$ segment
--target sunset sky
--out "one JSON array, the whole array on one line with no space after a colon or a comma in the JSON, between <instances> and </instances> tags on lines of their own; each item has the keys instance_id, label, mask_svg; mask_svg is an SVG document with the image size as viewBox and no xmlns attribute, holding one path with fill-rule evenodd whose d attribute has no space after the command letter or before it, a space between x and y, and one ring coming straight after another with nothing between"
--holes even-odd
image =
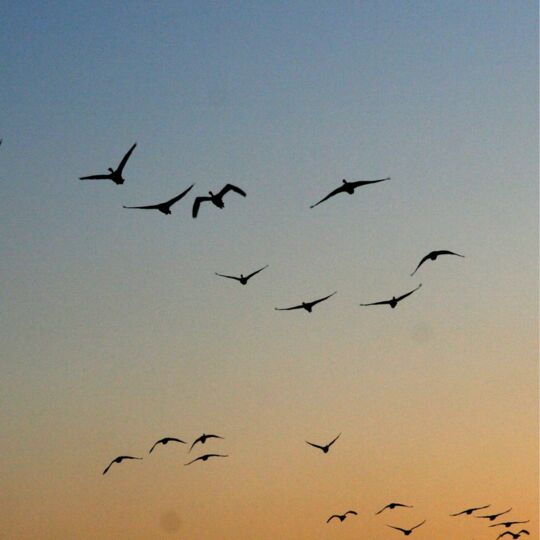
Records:
<instances>
[{"instance_id":1,"label":"sunset sky","mask_svg":"<svg viewBox=\"0 0 540 540\"><path fill-rule=\"evenodd\" d=\"M474 516L448 516L469 507L490 504L488 514L512 508L505 520L528 520L529 539L538 538L538 3L533 1L181 2L6 2L1 8L0 153L0 345L0 539L13 540L185 539L190 540L398 540L404 536L386 525L406 527L428 520L410 536L416 540L493 540L504 530ZM223 211L206 203L195 220L190 216L193 200L230 182L246 190L247 198L227 194ZM78 181L79 177L114 168L134 142L138 144L124 170L125 183ZM313 209L308 208L345 180L388 178L392 180L336 196ZM167 201L195 182L195 188L165 216L155 211L125 210L121 207ZM225 436L194 448L172 443L147 453L155 441L167 435L191 442L203 432ZM422 283L422 288L394 308L358 305L399 296ZM466 255L429 261L410 277L422 256L440 248ZM335 296L307 311L274 311L336 292ZM214 274L247 274L269 264L245 286ZM117 455L143 456L143 460L115 464L105 476L101 472ZM224 453L228 458L183 465L204 452ZM327 455L307 445L306 440L323 444L342 434ZM392 500L415 506L373 514ZM340 523L327 517L352 509L359 513Z\"/></svg>"}]
</instances>

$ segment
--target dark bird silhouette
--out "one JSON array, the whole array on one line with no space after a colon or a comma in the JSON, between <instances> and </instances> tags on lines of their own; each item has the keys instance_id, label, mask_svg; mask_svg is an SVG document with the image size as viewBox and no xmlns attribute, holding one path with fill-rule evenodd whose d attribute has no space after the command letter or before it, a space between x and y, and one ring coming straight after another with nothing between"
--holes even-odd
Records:
<instances>
[{"instance_id":1,"label":"dark bird silhouette","mask_svg":"<svg viewBox=\"0 0 540 540\"><path fill-rule=\"evenodd\" d=\"M377 180L365 181L357 181L349 182L343 178L342 185L332 191L322 199L313 205L309 208L313 208L330 198L342 192L351 195L354 193L355 189L361 186L380 182L390 180L390 176L386 178Z\"/></svg>"},{"instance_id":2,"label":"dark bird silhouette","mask_svg":"<svg viewBox=\"0 0 540 540\"><path fill-rule=\"evenodd\" d=\"M214 438L223 439L225 438L218 435L212 434L203 434L193 442L189 450L190 453L192 449L198 442L200 442L205 445L206 440L210 438Z\"/></svg>"},{"instance_id":3,"label":"dark bird silhouette","mask_svg":"<svg viewBox=\"0 0 540 540\"><path fill-rule=\"evenodd\" d=\"M227 184L221 189L222 190L214 195L212 191L208 191L210 196L200 196L195 199L192 211L193 218L196 218L201 204L206 201L209 201L222 210L224 207L223 197L230 191L233 191L245 197L246 193L240 188L231 184Z\"/></svg>"},{"instance_id":4,"label":"dark bird silhouette","mask_svg":"<svg viewBox=\"0 0 540 540\"><path fill-rule=\"evenodd\" d=\"M228 457L228 455L212 454L205 454L183 465L189 465L199 460L206 461L211 457Z\"/></svg>"},{"instance_id":5,"label":"dark bird silhouette","mask_svg":"<svg viewBox=\"0 0 540 540\"><path fill-rule=\"evenodd\" d=\"M387 525L387 526L400 531L406 536L410 535L413 531L414 530L422 525L427 521L425 519L424 521L415 526L410 529L406 529L395 526Z\"/></svg>"},{"instance_id":6,"label":"dark bird silhouette","mask_svg":"<svg viewBox=\"0 0 540 540\"><path fill-rule=\"evenodd\" d=\"M265 266L257 270L246 276L245 277L242 273L238 278L237 276L225 275L217 273L214 273L218 276L226 278L233 279L239 281L242 285L246 285L249 279L268 267L268 265Z\"/></svg>"},{"instance_id":7,"label":"dark bird silhouette","mask_svg":"<svg viewBox=\"0 0 540 540\"><path fill-rule=\"evenodd\" d=\"M511 521L503 522L495 524L489 526L490 528L494 527L503 526L507 528L509 528L514 525L516 524L520 524L527 523L531 520L525 520L523 521Z\"/></svg>"},{"instance_id":8,"label":"dark bird silhouette","mask_svg":"<svg viewBox=\"0 0 540 540\"><path fill-rule=\"evenodd\" d=\"M523 529L518 532L514 533L510 531L506 531L502 533L498 536L496 540L497 540L505 536L505 535L509 535L515 540L517 539L523 534L529 535L530 534L528 530L524 529Z\"/></svg>"},{"instance_id":9,"label":"dark bird silhouette","mask_svg":"<svg viewBox=\"0 0 540 540\"><path fill-rule=\"evenodd\" d=\"M102 473L103 475L107 473L111 466L115 463L120 463L124 460L130 459L131 460L135 459L136 460L140 460L144 459L142 457L124 456L119 456L113 460L106 468Z\"/></svg>"},{"instance_id":10,"label":"dark bird silhouette","mask_svg":"<svg viewBox=\"0 0 540 540\"><path fill-rule=\"evenodd\" d=\"M332 440L332 441L325 445L320 445L306 441L305 442L310 445L321 450L326 454L329 450L331 446L335 443L338 438L340 437L341 433Z\"/></svg>"},{"instance_id":11,"label":"dark bird silhouette","mask_svg":"<svg viewBox=\"0 0 540 540\"><path fill-rule=\"evenodd\" d=\"M429 260L435 261L439 255L453 255L464 258L464 256L454 252L446 250L440 250L438 251L433 251L429 253L429 254L422 258L418 265L411 275L412 277L423 263Z\"/></svg>"},{"instance_id":12,"label":"dark bird silhouette","mask_svg":"<svg viewBox=\"0 0 540 540\"><path fill-rule=\"evenodd\" d=\"M375 513L375 515L377 515L381 513L386 509L391 509L391 510L397 507L402 507L413 508L413 506L408 505L400 503L392 502L383 507L382 509Z\"/></svg>"},{"instance_id":13,"label":"dark bird silhouette","mask_svg":"<svg viewBox=\"0 0 540 540\"><path fill-rule=\"evenodd\" d=\"M399 302L413 293L419 289L422 285L423 284L418 284L420 285L416 288L407 293L406 293L399 297L392 297L392 299L388 300L371 303L365 304L360 304L360 306L364 306L381 305L388 304L393 309L396 307Z\"/></svg>"},{"instance_id":14,"label":"dark bird silhouette","mask_svg":"<svg viewBox=\"0 0 540 540\"><path fill-rule=\"evenodd\" d=\"M350 510L341 515L335 514L329 517L326 523L329 523L333 518L337 518L342 522L345 520L348 514L357 515L357 512L353 511L354 510Z\"/></svg>"},{"instance_id":15,"label":"dark bird silhouette","mask_svg":"<svg viewBox=\"0 0 540 540\"><path fill-rule=\"evenodd\" d=\"M108 168L109 172L108 174L102 174L80 177L80 180L112 180L114 183L119 185L124 183L125 179L122 177L122 173L125 166L131 154L137 145L136 142L125 155L115 171L111 168Z\"/></svg>"},{"instance_id":16,"label":"dark bird silhouette","mask_svg":"<svg viewBox=\"0 0 540 540\"><path fill-rule=\"evenodd\" d=\"M455 517L455 516L464 515L462 514L470 515L474 512L478 510L484 509L489 507L490 506L489 504L484 506L478 507L469 508L460 512L454 514L450 514L450 516Z\"/></svg>"},{"instance_id":17,"label":"dark bird silhouette","mask_svg":"<svg viewBox=\"0 0 540 540\"><path fill-rule=\"evenodd\" d=\"M165 202L160 203L152 205L142 206L123 206L123 208L130 209L155 209L161 212L166 215L171 215L170 207L181 199L193 188L194 184L191 185L191 186L181 193L175 197Z\"/></svg>"},{"instance_id":18,"label":"dark bird silhouette","mask_svg":"<svg viewBox=\"0 0 540 540\"><path fill-rule=\"evenodd\" d=\"M158 444L166 445L170 442L176 442L180 443L187 444L186 442L177 438L171 437L165 437L155 442L151 449L149 451L150 454Z\"/></svg>"},{"instance_id":19,"label":"dark bird silhouette","mask_svg":"<svg viewBox=\"0 0 540 540\"><path fill-rule=\"evenodd\" d=\"M286 308L275 308L275 310L289 310L302 309L302 308L311 313L312 312L312 308L317 304L325 300L326 300L337 293L337 291L335 291L335 292L323 298L309 302L302 302L301 304L294 306Z\"/></svg>"},{"instance_id":20,"label":"dark bird silhouette","mask_svg":"<svg viewBox=\"0 0 540 540\"><path fill-rule=\"evenodd\" d=\"M509 512L513 509L511 508L508 509L508 510L495 514L479 516L474 516L477 518L483 519L487 519L491 521L494 521L496 518Z\"/></svg>"}]
</instances>

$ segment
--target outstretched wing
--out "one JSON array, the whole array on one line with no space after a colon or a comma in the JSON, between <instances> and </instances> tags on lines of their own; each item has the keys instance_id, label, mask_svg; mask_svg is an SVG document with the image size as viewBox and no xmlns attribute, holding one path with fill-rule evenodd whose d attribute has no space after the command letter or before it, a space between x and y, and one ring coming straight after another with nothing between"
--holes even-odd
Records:
<instances>
[{"instance_id":1,"label":"outstretched wing","mask_svg":"<svg viewBox=\"0 0 540 540\"><path fill-rule=\"evenodd\" d=\"M386 509L389 508L389 505L387 505L385 506L377 512L376 511L375 515L379 515L381 513Z\"/></svg>"},{"instance_id":2,"label":"outstretched wing","mask_svg":"<svg viewBox=\"0 0 540 540\"><path fill-rule=\"evenodd\" d=\"M392 179L389 177L381 179L368 181L362 181L350 182L350 186L351 185L355 188L360 187L364 185L376 183L389 180Z\"/></svg>"},{"instance_id":3,"label":"outstretched wing","mask_svg":"<svg viewBox=\"0 0 540 540\"><path fill-rule=\"evenodd\" d=\"M183 465L185 466L189 465L199 460L201 460L203 456L199 456L201 457L196 458L193 460Z\"/></svg>"},{"instance_id":4,"label":"outstretched wing","mask_svg":"<svg viewBox=\"0 0 540 540\"><path fill-rule=\"evenodd\" d=\"M339 437L340 437L341 434L341 433L337 435L339 436L336 436L330 443L329 442L327 446L329 447L334 444Z\"/></svg>"},{"instance_id":5,"label":"outstretched wing","mask_svg":"<svg viewBox=\"0 0 540 540\"><path fill-rule=\"evenodd\" d=\"M240 281L240 278L239 278L235 276L226 275L220 274L216 272L215 275L222 277L236 280Z\"/></svg>"},{"instance_id":6,"label":"outstretched wing","mask_svg":"<svg viewBox=\"0 0 540 540\"><path fill-rule=\"evenodd\" d=\"M111 462L106 468L103 472L102 474L105 475L108 471L112 465L114 462L115 464L116 459L112 461Z\"/></svg>"},{"instance_id":7,"label":"outstretched wing","mask_svg":"<svg viewBox=\"0 0 540 540\"><path fill-rule=\"evenodd\" d=\"M335 515L330 516L326 522L327 523L328 523L332 520L331 519L335 518L339 518L339 516L334 514Z\"/></svg>"},{"instance_id":8,"label":"outstretched wing","mask_svg":"<svg viewBox=\"0 0 540 540\"><path fill-rule=\"evenodd\" d=\"M190 453L192 449L198 442L201 442L203 437L201 436L195 440L192 444L189 450Z\"/></svg>"},{"instance_id":9,"label":"outstretched wing","mask_svg":"<svg viewBox=\"0 0 540 540\"><path fill-rule=\"evenodd\" d=\"M160 204L154 204L156 205L137 206L123 206L123 208L128 209L157 209L162 205Z\"/></svg>"},{"instance_id":10,"label":"outstretched wing","mask_svg":"<svg viewBox=\"0 0 540 540\"><path fill-rule=\"evenodd\" d=\"M275 310L289 310L302 309L303 307L303 305L299 304L301 305L298 305L286 308L275 308Z\"/></svg>"},{"instance_id":11,"label":"outstretched wing","mask_svg":"<svg viewBox=\"0 0 540 540\"><path fill-rule=\"evenodd\" d=\"M408 292L401 296L396 298L397 303L398 302L402 300L412 294L419 289L422 285L423 284L419 284L419 286L411 291Z\"/></svg>"},{"instance_id":12,"label":"outstretched wing","mask_svg":"<svg viewBox=\"0 0 540 540\"><path fill-rule=\"evenodd\" d=\"M504 531L506 532L501 533L497 538L496 540L497 540L505 536L506 535L511 535L513 534L509 531Z\"/></svg>"},{"instance_id":13,"label":"outstretched wing","mask_svg":"<svg viewBox=\"0 0 540 540\"><path fill-rule=\"evenodd\" d=\"M387 526L400 531L405 533L408 532L408 531L409 530L405 529L395 526L387 525Z\"/></svg>"},{"instance_id":14,"label":"outstretched wing","mask_svg":"<svg viewBox=\"0 0 540 540\"><path fill-rule=\"evenodd\" d=\"M411 531L419 527L425 523L427 521L425 520L423 521L417 525L413 527L410 529Z\"/></svg>"},{"instance_id":15,"label":"outstretched wing","mask_svg":"<svg viewBox=\"0 0 540 540\"><path fill-rule=\"evenodd\" d=\"M308 444L316 448L323 450L324 448L324 447L314 443L308 442L310 441L304 441Z\"/></svg>"},{"instance_id":16,"label":"outstretched wing","mask_svg":"<svg viewBox=\"0 0 540 540\"><path fill-rule=\"evenodd\" d=\"M375 302L371 303L363 304L358 304L361 306L368 306L379 305L390 304L391 301L390 300L386 300L384 301Z\"/></svg>"},{"instance_id":17,"label":"outstretched wing","mask_svg":"<svg viewBox=\"0 0 540 540\"><path fill-rule=\"evenodd\" d=\"M153 453L152 452L157 445L163 442L163 439L161 439L154 443L154 444L150 450L149 449L149 453Z\"/></svg>"},{"instance_id":18,"label":"outstretched wing","mask_svg":"<svg viewBox=\"0 0 540 540\"><path fill-rule=\"evenodd\" d=\"M425 261L429 259L432 254L433 253L429 253L421 259L416 268L410 275L413 276L420 267Z\"/></svg>"},{"instance_id":19,"label":"outstretched wing","mask_svg":"<svg viewBox=\"0 0 540 540\"><path fill-rule=\"evenodd\" d=\"M332 191L322 199L313 205L310 206L310 208L313 208L330 198L339 193L344 191L345 189L345 183Z\"/></svg>"},{"instance_id":20,"label":"outstretched wing","mask_svg":"<svg viewBox=\"0 0 540 540\"><path fill-rule=\"evenodd\" d=\"M196 219L199 209L199 208L202 202L211 200L211 197L203 196L199 196L201 197L196 197L194 203L192 211L192 217Z\"/></svg>"},{"instance_id":21,"label":"outstretched wing","mask_svg":"<svg viewBox=\"0 0 540 540\"><path fill-rule=\"evenodd\" d=\"M263 270L269 266L270 265L267 265L253 272L247 276L246 275L246 279L249 279Z\"/></svg>"},{"instance_id":22,"label":"outstretched wing","mask_svg":"<svg viewBox=\"0 0 540 540\"><path fill-rule=\"evenodd\" d=\"M181 199L192 189L195 184L193 184L184 191L175 197L166 202L165 204L170 207Z\"/></svg>"},{"instance_id":23,"label":"outstretched wing","mask_svg":"<svg viewBox=\"0 0 540 540\"><path fill-rule=\"evenodd\" d=\"M212 434L208 434L210 435L206 435L206 439L210 438L214 438L223 439L225 438L218 435Z\"/></svg>"},{"instance_id":24,"label":"outstretched wing","mask_svg":"<svg viewBox=\"0 0 540 540\"><path fill-rule=\"evenodd\" d=\"M310 306L313 306L321 302L326 300L331 297L337 293L337 291L335 291L335 292L327 296L311 302L308 303L312 305Z\"/></svg>"},{"instance_id":25,"label":"outstretched wing","mask_svg":"<svg viewBox=\"0 0 540 540\"><path fill-rule=\"evenodd\" d=\"M440 250L436 252L438 256L439 255L453 255L465 258L465 256L448 250Z\"/></svg>"},{"instance_id":26,"label":"outstretched wing","mask_svg":"<svg viewBox=\"0 0 540 540\"><path fill-rule=\"evenodd\" d=\"M97 175L92 175L78 178L81 180L103 180L107 179L109 180L111 179L111 175L109 174L101 174Z\"/></svg>"},{"instance_id":27,"label":"outstretched wing","mask_svg":"<svg viewBox=\"0 0 540 540\"><path fill-rule=\"evenodd\" d=\"M116 172L121 174L123 170L123 169L127 162L131 154L137 145L137 143L135 143L128 151L123 158L117 168Z\"/></svg>"},{"instance_id":28,"label":"outstretched wing","mask_svg":"<svg viewBox=\"0 0 540 540\"><path fill-rule=\"evenodd\" d=\"M232 184L226 184L221 190L218 194L218 197L222 197L230 191L233 191L245 197L246 193L240 188Z\"/></svg>"},{"instance_id":29,"label":"outstretched wing","mask_svg":"<svg viewBox=\"0 0 540 540\"><path fill-rule=\"evenodd\" d=\"M350 514L357 515L357 512L352 510L348 510L350 511L345 512L345 515Z\"/></svg>"}]
</instances>

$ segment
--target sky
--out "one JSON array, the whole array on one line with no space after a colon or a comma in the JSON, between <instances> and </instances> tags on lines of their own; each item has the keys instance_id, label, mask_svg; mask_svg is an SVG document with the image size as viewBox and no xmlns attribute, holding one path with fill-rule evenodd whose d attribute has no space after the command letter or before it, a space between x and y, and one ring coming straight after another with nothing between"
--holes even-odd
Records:
<instances>
[{"instance_id":1,"label":"sky","mask_svg":"<svg viewBox=\"0 0 540 540\"><path fill-rule=\"evenodd\" d=\"M190 539L221 540L401 538L389 525L409 527L426 520L412 538L493 540L502 531L473 516L448 516L469 507L490 504L489 513L513 508L504 518L526 520L531 539L538 538L538 4L523 1L379 2L10 2L1 7L0 151L0 344L0 426L0 539ZM244 189L248 196L227 195L223 211L204 203L196 220L190 216L193 199L230 182ZM81 182L77 178L115 167L134 142L137 146L124 170L125 183ZM391 180L336 196L313 209L308 208L345 180L387 178ZM172 208L172 215L121 208L167 201L194 183L194 189ZM224 436L193 449L178 443L147 450L162 436L178 437L190 443L205 432ZM399 296L422 283L422 288L394 308L358 305ZM338 293L308 312L273 310L334 293ZM421 257L439 248L465 255L428 261L411 277ZM214 275L246 273L270 265L245 286ZM204 452L227 453L227 458L183 465ZM101 473L118 454L145 458L114 465L106 476ZM304 442L327 443L342 433L327 455ZM414 506L373 514L392 500ZM352 509L359 513L340 523L327 517Z\"/></svg>"}]
</instances>

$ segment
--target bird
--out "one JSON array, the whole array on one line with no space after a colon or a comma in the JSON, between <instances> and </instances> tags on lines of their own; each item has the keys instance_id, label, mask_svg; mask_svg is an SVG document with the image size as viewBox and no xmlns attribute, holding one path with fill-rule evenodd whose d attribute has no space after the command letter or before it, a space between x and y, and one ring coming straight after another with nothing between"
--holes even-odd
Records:
<instances>
[{"instance_id":1,"label":"bird","mask_svg":"<svg viewBox=\"0 0 540 540\"><path fill-rule=\"evenodd\" d=\"M345 179L342 180L342 185L332 191L322 199L313 205L309 208L313 208L330 198L342 192L347 193L350 195L354 194L355 189L361 186L380 182L390 180L390 177L381 179L368 181L357 181L349 182Z\"/></svg>"},{"instance_id":2,"label":"bird","mask_svg":"<svg viewBox=\"0 0 540 540\"><path fill-rule=\"evenodd\" d=\"M350 510L341 515L335 514L329 517L326 523L329 523L333 518L337 518L342 522L345 520L348 514L357 515L357 512L352 510Z\"/></svg>"},{"instance_id":3,"label":"bird","mask_svg":"<svg viewBox=\"0 0 540 540\"><path fill-rule=\"evenodd\" d=\"M460 512L453 514L451 514L449 515L453 517L458 516L463 514L470 515L474 512L478 510L484 509L489 507L490 506L489 504L484 506L478 507L469 508Z\"/></svg>"},{"instance_id":4,"label":"bird","mask_svg":"<svg viewBox=\"0 0 540 540\"><path fill-rule=\"evenodd\" d=\"M102 474L105 475L113 464L116 463L120 464L123 460L130 459L140 460L144 459L142 457L124 456L118 456L118 457L111 461L111 462L106 468L103 472Z\"/></svg>"},{"instance_id":5,"label":"bird","mask_svg":"<svg viewBox=\"0 0 540 540\"><path fill-rule=\"evenodd\" d=\"M187 444L186 442L180 439L172 437L165 437L154 443L154 444L150 450L149 451L150 454L158 444L166 445L170 442L176 442L180 443Z\"/></svg>"},{"instance_id":6,"label":"bird","mask_svg":"<svg viewBox=\"0 0 540 540\"><path fill-rule=\"evenodd\" d=\"M416 288L407 293L403 294L403 295L396 298L395 296L391 298L393 299L388 300L371 303L365 304L360 304L360 306L364 306L381 305L388 304L393 309L396 307L399 302L413 293L419 289L422 285L423 284L419 284Z\"/></svg>"},{"instance_id":7,"label":"bird","mask_svg":"<svg viewBox=\"0 0 540 540\"><path fill-rule=\"evenodd\" d=\"M418 265L411 275L412 277L423 263L429 260L435 261L439 255L453 255L464 258L465 256L451 251L445 250L439 250L437 251L433 251L428 254L422 258Z\"/></svg>"},{"instance_id":8,"label":"bird","mask_svg":"<svg viewBox=\"0 0 540 540\"><path fill-rule=\"evenodd\" d=\"M275 310L287 310L304 309L308 312L311 313L314 306L319 303L325 300L326 300L337 293L337 291L335 291L335 292L325 297L309 302L302 302L301 304L294 306L286 308L275 308Z\"/></svg>"},{"instance_id":9,"label":"bird","mask_svg":"<svg viewBox=\"0 0 540 540\"><path fill-rule=\"evenodd\" d=\"M402 507L413 508L413 506L408 505L400 503L392 502L383 507L382 509L375 513L375 515L377 515L383 512L387 508L392 510L393 509L397 507Z\"/></svg>"},{"instance_id":10,"label":"bird","mask_svg":"<svg viewBox=\"0 0 540 540\"><path fill-rule=\"evenodd\" d=\"M240 188L232 184L226 184L221 190L221 191L215 194L211 191L209 191L209 196L202 196L196 197L193 205L192 214L193 218L196 218L198 214L199 208L202 202L209 201L222 210L224 207L223 198L229 191L233 191L245 197L246 193Z\"/></svg>"},{"instance_id":11,"label":"bird","mask_svg":"<svg viewBox=\"0 0 540 540\"><path fill-rule=\"evenodd\" d=\"M414 530L422 525L427 521L425 519L424 521L415 526L410 529L404 529L399 527L388 525L387 526L403 532L405 536L406 536L410 535L413 531Z\"/></svg>"},{"instance_id":12,"label":"bird","mask_svg":"<svg viewBox=\"0 0 540 540\"><path fill-rule=\"evenodd\" d=\"M118 185L123 184L125 180L122 176L123 170L131 154L137 145L136 142L125 155L118 166L116 171L109 167L109 174L101 174L82 177L78 178L81 180L111 180Z\"/></svg>"},{"instance_id":13,"label":"bird","mask_svg":"<svg viewBox=\"0 0 540 540\"><path fill-rule=\"evenodd\" d=\"M508 510L495 514L488 515L476 516L474 517L478 518L483 519L481 518L487 519L491 521L494 521L496 518L509 512L513 509L511 508L508 509Z\"/></svg>"},{"instance_id":14,"label":"bird","mask_svg":"<svg viewBox=\"0 0 540 540\"><path fill-rule=\"evenodd\" d=\"M239 281L242 285L246 285L249 279L260 272L268 267L270 265L267 265L257 270L246 276L242 275L241 273L239 277L235 276L226 275L220 274L216 272L215 274L218 276L226 278L233 279Z\"/></svg>"},{"instance_id":15,"label":"bird","mask_svg":"<svg viewBox=\"0 0 540 540\"><path fill-rule=\"evenodd\" d=\"M529 530L523 529L518 532L514 533L510 531L506 531L502 533L498 536L496 540L500 539L501 538L506 535L510 535L514 540L518 539L522 534L530 535Z\"/></svg>"},{"instance_id":16,"label":"bird","mask_svg":"<svg viewBox=\"0 0 540 540\"><path fill-rule=\"evenodd\" d=\"M212 454L206 454L201 456L183 465L185 465L186 466L195 462L199 460L206 461L211 457L228 457L228 455Z\"/></svg>"},{"instance_id":17,"label":"bird","mask_svg":"<svg viewBox=\"0 0 540 540\"><path fill-rule=\"evenodd\" d=\"M489 526L490 528L500 526L505 526L503 527L509 528L514 525L516 524L520 524L527 523L531 520L526 520L524 521L511 521L503 522L495 524Z\"/></svg>"},{"instance_id":18,"label":"bird","mask_svg":"<svg viewBox=\"0 0 540 540\"><path fill-rule=\"evenodd\" d=\"M205 445L206 440L210 438L215 438L224 439L224 437L218 435L212 434L203 434L193 442L189 450L190 453L192 449L198 442L200 442Z\"/></svg>"},{"instance_id":19,"label":"bird","mask_svg":"<svg viewBox=\"0 0 540 540\"><path fill-rule=\"evenodd\" d=\"M310 445L323 451L323 453L327 454L330 448L340 436L342 434L341 433L332 440L332 441L325 445L320 445L306 441L305 442Z\"/></svg>"},{"instance_id":20,"label":"bird","mask_svg":"<svg viewBox=\"0 0 540 540\"><path fill-rule=\"evenodd\" d=\"M155 209L166 215L171 215L170 207L181 199L192 189L195 184L192 184L191 186L181 193L168 201L152 205L142 206L123 206L123 208L130 209Z\"/></svg>"}]
</instances>

